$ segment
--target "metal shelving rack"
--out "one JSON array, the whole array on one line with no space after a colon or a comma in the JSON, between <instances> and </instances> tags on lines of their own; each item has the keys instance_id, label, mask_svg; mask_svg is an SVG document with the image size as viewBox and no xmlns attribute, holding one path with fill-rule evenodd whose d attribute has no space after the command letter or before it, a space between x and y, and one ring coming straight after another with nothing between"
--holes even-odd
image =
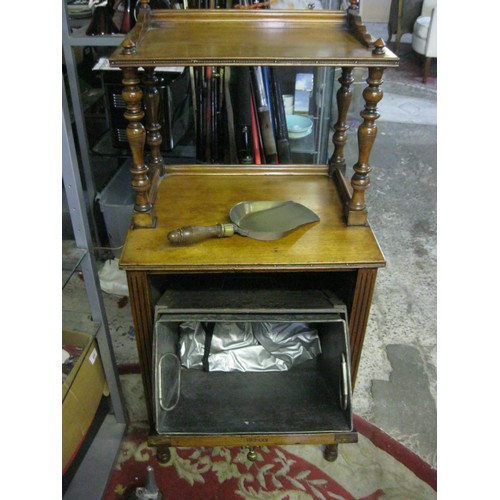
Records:
<instances>
[{"instance_id":1,"label":"metal shelving rack","mask_svg":"<svg viewBox=\"0 0 500 500\"><path fill-rule=\"evenodd\" d=\"M84 458L64 497L68 499L77 499L98 498L97 492L103 493L108 481L109 475L121 443L127 424L124 400L119 379L98 276L96 262L93 253L88 219L86 213L81 180L79 173L74 141L68 109L66 92L63 85L62 120L62 171L75 238L76 247L80 255L79 259L85 285L92 318L96 328L95 337L98 345L109 390L113 412L106 417Z\"/></svg>"}]
</instances>

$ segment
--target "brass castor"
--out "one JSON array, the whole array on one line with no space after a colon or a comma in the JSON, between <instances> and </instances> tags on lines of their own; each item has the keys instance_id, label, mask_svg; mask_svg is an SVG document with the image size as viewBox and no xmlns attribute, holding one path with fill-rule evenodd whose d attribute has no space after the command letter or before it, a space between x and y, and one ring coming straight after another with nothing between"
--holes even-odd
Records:
<instances>
[{"instance_id":1,"label":"brass castor","mask_svg":"<svg viewBox=\"0 0 500 500\"><path fill-rule=\"evenodd\" d=\"M330 461L328 462L333 462L337 459L338 455L338 444L330 444L325 446L324 455L325 460Z\"/></svg>"},{"instance_id":2,"label":"brass castor","mask_svg":"<svg viewBox=\"0 0 500 500\"><path fill-rule=\"evenodd\" d=\"M167 446L163 447L157 447L157 454L156 452L157 459L160 464L165 464L169 462L171 458L171 455L170 448Z\"/></svg>"},{"instance_id":3,"label":"brass castor","mask_svg":"<svg viewBox=\"0 0 500 500\"><path fill-rule=\"evenodd\" d=\"M255 451L254 447L249 447L249 451L247 455L247 459L252 462L256 461L257 455Z\"/></svg>"}]
</instances>

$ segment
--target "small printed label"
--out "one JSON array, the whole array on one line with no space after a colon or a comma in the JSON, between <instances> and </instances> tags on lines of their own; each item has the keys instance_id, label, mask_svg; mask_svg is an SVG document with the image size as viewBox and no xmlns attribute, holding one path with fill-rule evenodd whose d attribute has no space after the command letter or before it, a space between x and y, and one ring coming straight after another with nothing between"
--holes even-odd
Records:
<instances>
[{"instance_id":1,"label":"small printed label","mask_svg":"<svg viewBox=\"0 0 500 500\"><path fill-rule=\"evenodd\" d=\"M94 348L89 358L89 360L92 365L94 364L96 359L97 359L97 352L95 348Z\"/></svg>"},{"instance_id":2,"label":"small printed label","mask_svg":"<svg viewBox=\"0 0 500 500\"><path fill-rule=\"evenodd\" d=\"M254 443L269 442L270 440L269 438L261 437L256 437L248 436L250 437L246 437L245 440L248 443Z\"/></svg>"}]
</instances>

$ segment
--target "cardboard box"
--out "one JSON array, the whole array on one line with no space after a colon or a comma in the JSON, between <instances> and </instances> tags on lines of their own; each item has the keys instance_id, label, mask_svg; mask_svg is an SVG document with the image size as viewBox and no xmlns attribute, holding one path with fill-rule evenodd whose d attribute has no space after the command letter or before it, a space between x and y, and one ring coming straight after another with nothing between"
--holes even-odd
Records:
<instances>
[{"instance_id":1,"label":"cardboard box","mask_svg":"<svg viewBox=\"0 0 500 500\"><path fill-rule=\"evenodd\" d=\"M62 393L62 464L63 475L71 464L87 433L98 408L102 395L109 394L101 361L96 344L91 335L74 331L62 331L62 344L81 349L81 354L63 384Z\"/></svg>"}]
</instances>

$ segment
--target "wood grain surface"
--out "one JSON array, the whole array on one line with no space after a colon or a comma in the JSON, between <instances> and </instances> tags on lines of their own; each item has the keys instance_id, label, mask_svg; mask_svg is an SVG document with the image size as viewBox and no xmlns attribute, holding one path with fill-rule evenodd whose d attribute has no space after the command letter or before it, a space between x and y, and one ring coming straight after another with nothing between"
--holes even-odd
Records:
<instances>
[{"instance_id":1,"label":"wood grain surface","mask_svg":"<svg viewBox=\"0 0 500 500\"><path fill-rule=\"evenodd\" d=\"M121 267L130 270L142 270L166 272L231 271L307 271L381 267L385 265L384 257L370 227L347 227L343 217L343 206L335 184L326 174L292 175L238 174L230 175L210 174L210 168L206 168L206 174L183 175L179 174L166 176L159 185L155 207L157 219L156 228L130 230L120 260ZM177 228L189 225L210 225L229 222L229 211L236 203L253 200L292 200L302 204L312 210L320 217L320 221L301 227L281 239L273 241L260 241L238 235L227 238L209 240L187 246L176 246L167 241L167 234Z\"/></svg>"},{"instance_id":2,"label":"wood grain surface","mask_svg":"<svg viewBox=\"0 0 500 500\"><path fill-rule=\"evenodd\" d=\"M354 66L358 65L397 66L399 58L386 48L382 54L373 54L371 46L360 41L357 24L347 23L347 13L343 11L317 11L255 10L251 12L238 10L195 10L183 11L169 10L154 10L144 16L144 22L139 21L123 43L110 57L110 65L119 67L151 65L155 66L176 65L194 66L213 65L303 65ZM369 34L365 34L363 38L371 38Z\"/></svg>"}]
</instances>

